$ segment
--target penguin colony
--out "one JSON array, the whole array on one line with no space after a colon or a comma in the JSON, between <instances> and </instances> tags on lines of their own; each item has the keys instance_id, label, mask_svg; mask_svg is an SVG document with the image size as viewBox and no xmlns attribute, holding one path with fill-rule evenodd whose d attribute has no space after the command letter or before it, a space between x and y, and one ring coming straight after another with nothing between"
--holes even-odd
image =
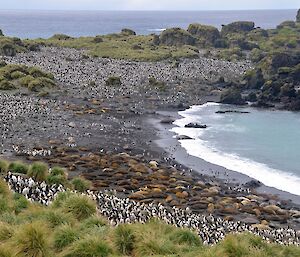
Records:
<instances>
[{"instance_id":1,"label":"penguin colony","mask_svg":"<svg viewBox=\"0 0 300 257\"><path fill-rule=\"evenodd\" d=\"M221 218L217 218L211 215L207 216L193 213L188 209L180 209L176 207L166 207L160 204L153 204L155 203L146 204L133 201L126 198L119 198L111 191L99 192L95 192L88 190L85 194L97 202L99 212L109 220L112 225L118 225L124 223L135 223L137 222L144 223L153 218L156 218L176 227L184 228L188 228L196 231L205 245L212 245L217 243L230 233L236 233L249 232L261 237L268 242L273 242L286 245L300 245L300 232L293 229L287 228L264 230L260 230L249 225L239 222L227 221ZM31 178L25 178L21 176L15 175L9 172L4 178L12 191L22 194L29 200L33 202L38 202L47 206L54 200L58 193L66 191L62 185L54 185L50 186L43 182L39 182L35 181Z\"/></svg>"}]
</instances>

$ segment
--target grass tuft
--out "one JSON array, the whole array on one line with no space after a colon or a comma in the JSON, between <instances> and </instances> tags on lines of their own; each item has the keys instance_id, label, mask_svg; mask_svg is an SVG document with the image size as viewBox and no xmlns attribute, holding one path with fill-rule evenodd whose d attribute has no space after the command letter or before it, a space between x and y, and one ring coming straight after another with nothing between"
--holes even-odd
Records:
<instances>
[{"instance_id":1,"label":"grass tuft","mask_svg":"<svg viewBox=\"0 0 300 257\"><path fill-rule=\"evenodd\" d=\"M198 235L187 229L179 229L170 235L170 240L178 244L185 244L189 246L195 247L196 246L201 246L201 241Z\"/></svg>"},{"instance_id":2,"label":"grass tuft","mask_svg":"<svg viewBox=\"0 0 300 257\"><path fill-rule=\"evenodd\" d=\"M28 176L33 178L34 180L41 181L45 181L47 177L48 173L48 168L47 164L40 162L34 162L30 167L27 173Z\"/></svg>"},{"instance_id":3,"label":"grass tuft","mask_svg":"<svg viewBox=\"0 0 300 257\"><path fill-rule=\"evenodd\" d=\"M8 162L4 160L0 160L0 173L5 174L7 173L9 164Z\"/></svg>"},{"instance_id":4,"label":"grass tuft","mask_svg":"<svg viewBox=\"0 0 300 257\"><path fill-rule=\"evenodd\" d=\"M78 231L71 226L69 225L63 225L55 231L54 236L54 245L56 249L60 250L64 248L80 238L79 235Z\"/></svg>"},{"instance_id":5,"label":"grass tuft","mask_svg":"<svg viewBox=\"0 0 300 257\"><path fill-rule=\"evenodd\" d=\"M48 229L42 223L38 222L22 225L16 232L16 246L18 250L17 256L30 257L42 257L49 256L49 234Z\"/></svg>"},{"instance_id":6,"label":"grass tuft","mask_svg":"<svg viewBox=\"0 0 300 257\"><path fill-rule=\"evenodd\" d=\"M91 182L85 179L80 177L73 178L71 182L75 190L79 192L86 192L86 190L88 190L91 186Z\"/></svg>"},{"instance_id":7,"label":"grass tuft","mask_svg":"<svg viewBox=\"0 0 300 257\"><path fill-rule=\"evenodd\" d=\"M131 227L127 225L123 224L124 225L119 225L115 230L115 245L118 251L123 254L126 255L130 255L132 252L134 248L135 240L135 236L133 231Z\"/></svg>"},{"instance_id":8,"label":"grass tuft","mask_svg":"<svg viewBox=\"0 0 300 257\"><path fill-rule=\"evenodd\" d=\"M25 164L21 162L17 161L10 163L9 168L8 166L8 170L12 172L12 173L16 173L27 174L28 170L28 165Z\"/></svg>"},{"instance_id":9,"label":"grass tuft","mask_svg":"<svg viewBox=\"0 0 300 257\"><path fill-rule=\"evenodd\" d=\"M85 238L76 241L61 255L64 257L105 257L109 256L112 251L108 244L100 238L96 236L89 236Z\"/></svg>"},{"instance_id":10,"label":"grass tuft","mask_svg":"<svg viewBox=\"0 0 300 257\"><path fill-rule=\"evenodd\" d=\"M87 218L91 216L96 213L96 204L92 200L85 196L77 195L72 195L66 199L63 205L63 209L65 212L73 214L78 220L82 220Z\"/></svg>"}]
</instances>

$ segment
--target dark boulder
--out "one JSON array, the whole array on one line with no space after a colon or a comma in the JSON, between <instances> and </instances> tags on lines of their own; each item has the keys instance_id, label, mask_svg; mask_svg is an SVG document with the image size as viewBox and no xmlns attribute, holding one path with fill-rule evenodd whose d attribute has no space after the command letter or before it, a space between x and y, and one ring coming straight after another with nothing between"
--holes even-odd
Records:
<instances>
[{"instance_id":1,"label":"dark boulder","mask_svg":"<svg viewBox=\"0 0 300 257\"><path fill-rule=\"evenodd\" d=\"M160 39L160 43L164 45L173 46L193 45L195 45L196 41L196 39L188 32L180 28L170 28L172 29L168 29L162 32L159 39Z\"/></svg>"},{"instance_id":2,"label":"dark boulder","mask_svg":"<svg viewBox=\"0 0 300 257\"><path fill-rule=\"evenodd\" d=\"M185 127L186 128L199 128L203 129L207 128L207 125L196 123L188 123L190 124L186 124Z\"/></svg>"},{"instance_id":3,"label":"dark boulder","mask_svg":"<svg viewBox=\"0 0 300 257\"><path fill-rule=\"evenodd\" d=\"M162 119L160 122L160 123L165 124L171 124L176 120L172 119L174 118L169 117Z\"/></svg>"},{"instance_id":4,"label":"dark boulder","mask_svg":"<svg viewBox=\"0 0 300 257\"><path fill-rule=\"evenodd\" d=\"M265 81L262 71L262 70L258 68L258 69L251 70L246 73L244 77L246 81L246 85L248 89L259 89L264 85Z\"/></svg>"},{"instance_id":5,"label":"dark boulder","mask_svg":"<svg viewBox=\"0 0 300 257\"><path fill-rule=\"evenodd\" d=\"M256 93L252 92L247 95L245 100L251 102L252 103L257 101L257 97Z\"/></svg>"},{"instance_id":6,"label":"dark boulder","mask_svg":"<svg viewBox=\"0 0 300 257\"><path fill-rule=\"evenodd\" d=\"M259 28L255 28L255 29L249 32L247 36L249 39L254 40L259 40L265 38L269 37L268 36L268 31L264 29Z\"/></svg>"},{"instance_id":7,"label":"dark boulder","mask_svg":"<svg viewBox=\"0 0 300 257\"><path fill-rule=\"evenodd\" d=\"M151 36L153 36L152 40L152 44L157 46L158 45L160 44L160 40L159 35L154 34Z\"/></svg>"},{"instance_id":8,"label":"dark boulder","mask_svg":"<svg viewBox=\"0 0 300 257\"><path fill-rule=\"evenodd\" d=\"M300 23L300 8L297 13L296 19L297 20L295 21Z\"/></svg>"},{"instance_id":9,"label":"dark boulder","mask_svg":"<svg viewBox=\"0 0 300 257\"><path fill-rule=\"evenodd\" d=\"M126 28L125 28L121 30L121 34L125 36L135 36L136 34L136 32L130 29Z\"/></svg>"},{"instance_id":10,"label":"dark boulder","mask_svg":"<svg viewBox=\"0 0 300 257\"><path fill-rule=\"evenodd\" d=\"M0 36L4 36L4 35L1 29L0 30Z\"/></svg>"},{"instance_id":11,"label":"dark boulder","mask_svg":"<svg viewBox=\"0 0 300 257\"><path fill-rule=\"evenodd\" d=\"M109 77L106 81L106 86L121 86L122 84L120 77Z\"/></svg>"},{"instance_id":12,"label":"dark boulder","mask_svg":"<svg viewBox=\"0 0 300 257\"><path fill-rule=\"evenodd\" d=\"M245 111L231 110L222 111L220 110L221 111L217 111L214 113L219 114L233 113L242 114L248 114L251 112Z\"/></svg>"},{"instance_id":13,"label":"dark boulder","mask_svg":"<svg viewBox=\"0 0 300 257\"><path fill-rule=\"evenodd\" d=\"M62 41L71 39L72 37L69 36L65 34L55 34L49 39L53 39Z\"/></svg>"},{"instance_id":14,"label":"dark boulder","mask_svg":"<svg viewBox=\"0 0 300 257\"><path fill-rule=\"evenodd\" d=\"M98 35L94 37L93 42L95 43L99 43L103 42L103 40L102 36Z\"/></svg>"},{"instance_id":15,"label":"dark boulder","mask_svg":"<svg viewBox=\"0 0 300 257\"><path fill-rule=\"evenodd\" d=\"M254 22L246 21L236 21L238 22L234 22L227 25L224 25L223 24L221 33L224 35L230 34L232 33L236 33L249 32L253 30L255 26L255 24Z\"/></svg>"},{"instance_id":16,"label":"dark boulder","mask_svg":"<svg viewBox=\"0 0 300 257\"><path fill-rule=\"evenodd\" d=\"M241 91L239 89L235 88L230 88L222 92L220 100L221 103L228 104L232 104L241 105L245 104L245 100L242 98Z\"/></svg>"},{"instance_id":17,"label":"dark boulder","mask_svg":"<svg viewBox=\"0 0 300 257\"><path fill-rule=\"evenodd\" d=\"M296 53L280 52L275 52L277 53L273 53L271 57L271 66L273 69L277 69L280 67L291 67L299 63L300 59L300 53Z\"/></svg>"},{"instance_id":18,"label":"dark boulder","mask_svg":"<svg viewBox=\"0 0 300 257\"><path fill-rule=\"evenodd\" d=\"M7 43L8 44L1 45L0 48L0 55L9 56L15 56L16 54L16 47L15 49L14 45Z\"/></svg>"},{"instance_id":19,"label":"dark boulder","mask_svg":"<svg viewBox=\"0 0 300 257\"><path fill-rule=\"evenodd\" d=\"M256 180L255 181L254 179L244 184L244 186L248 187L249 188L256 188L262 185L262 183L260 181Z\"/></svg>"},{"instance_id":20,"label":"dark boulder","mask_svg":"<svg viewBox=\"0 0 300 257\"><path fill-rule=\"evenodd\" d=\"M179 140L192 140L194 139L190 137L185 135L180 135L176 136L176 139Z\"/></svg>"},{"instance_id":21,"label":"dark boulder","mask_svg":"<svg viewBox=\"0 0 300 257\"><path fill-rule=\"evenodd\" d=\"M191 34L198 38L198 39L202 40L206 43L211 44L215 44L216 40L220 39L220 33L217 28L216 28L212 26L203 25L195 23L196 24L190 24L187 31Z\"/></svg>"}]
</instances>

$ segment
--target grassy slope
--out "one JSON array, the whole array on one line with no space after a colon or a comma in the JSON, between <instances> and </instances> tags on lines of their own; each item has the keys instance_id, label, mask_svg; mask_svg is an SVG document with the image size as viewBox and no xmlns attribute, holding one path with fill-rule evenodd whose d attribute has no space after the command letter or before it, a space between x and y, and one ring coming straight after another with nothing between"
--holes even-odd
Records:
<instances>
[{"instance_id":1,"label":"grassy slope","mask_svg":"<svg viewBox=\"0 0 300 257\"><path fill-rule=\"evenodd\" d=\"M33 42L42 43L46 45L51 45L55 46L68 47L79 49L87 49L90 55L100 57L107 57L119 59L127 59L139 61L154 61L163 60L168 58L187 57L193 57L197 54L194 47L190 46L175 47L163 46L156 46L152 44L152 36L126 36L119 34L101 36L104 42L97 43L94 41L95 37L88 37L72 38L64 40L60 40L54 37L49 39L39 39L32 41L26 41L31 43Z\"/></svg>"},{"instance_id":2,"label":"grassy slope","mask_svg":"<svg viewBox=\"0 0 300 257\"><path fill-rule=\"evenodd\" d=\"M107 220L96 213L96 204L87 198L71 193L62 193L51 206L47 207L30 203L21 195L11 193L5 183L1 178L0 183L0 256L8 257L13 256L68 256L77 257L102 256L160 256L211 257L215 256L222 257L264 257L268 256L277 257L293 257L300 256L300 248L268 244L264 242L259 238L247 234L239 235L230 235L221 243L213 247L203 246L196 234L188 230L180 229L154 220L146 224L140 224L122 225L116 228L109 225Z\"/></svg>"}]
</instances>

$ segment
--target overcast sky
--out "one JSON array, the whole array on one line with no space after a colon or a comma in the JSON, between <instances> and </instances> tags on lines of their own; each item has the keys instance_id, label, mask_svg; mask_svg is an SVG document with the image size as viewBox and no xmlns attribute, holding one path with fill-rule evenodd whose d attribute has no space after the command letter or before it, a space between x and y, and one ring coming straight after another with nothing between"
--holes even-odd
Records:
<instances>
[{"instance_id":1,"label":"overcast sky","mask_svg":"<svg viewBox=\"0 0 300 257\"><path fill-rule=\"evenodd\" d=\"M57 10L235 10L258 9L296 9L300 8L300 0L0 0L0 9L24 9Z\"/></svg>"}]
</instances>

